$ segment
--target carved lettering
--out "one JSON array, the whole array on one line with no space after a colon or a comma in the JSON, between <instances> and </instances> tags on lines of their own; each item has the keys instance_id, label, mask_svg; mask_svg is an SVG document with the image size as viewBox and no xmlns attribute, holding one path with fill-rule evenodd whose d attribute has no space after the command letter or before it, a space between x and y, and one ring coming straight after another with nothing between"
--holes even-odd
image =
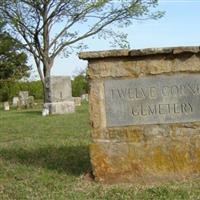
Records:
<instances>
[{"instance_id":1,"label":"carved lettering","mask_svg":"<svg viewBox=\"0 0 200 200\"><path fill-rule=\"evenodd\" d=\"M155 87L150 87L149 91L150 97L151 98L156 98L157 96L157 91Z\"/></svg>"},{"instance_id":2,"label":"carved lettering","mask_svg":"<svg viewBox=\"0 0 200 200\"><path fill-rule=\"evenodd\" d=\"M177 104L179 103L176 103L172 104L164 104L152 105L148 105L142 104L136 107L137 106L133 106L131 110L132 114L132 116L143 116L143 117L151 115L165 115L174 114L172 115L181 114L185 114L192 113L193 111L192 105L189 103L185 103Z\"/></svg>"},{"instance_id":3,"label":"carved lettering","mask_svg":"<svg viewBox=\"0 0 200 200\"><path fill-rule=\"evenodd\" d=\"M120 98L125 98L127 94L127 89L126 88L124 89L117 89L118 94Z\"/></svg>"},{"instance_id":4,"label":"carved lettering","mask_svg":"<svg viewBox=\"0 0 200 200\"><path fill-rule=\"evenodd\" d=\"M181 74L177 75L171 75L169 76L159 75L142 78L138 78L129 80L105 80L105 102L107 122L107 126L121 126L143 124L166 123L172 123L187 122L200 121L200 75L196 74Z\"/></svg>"}]
</instances>

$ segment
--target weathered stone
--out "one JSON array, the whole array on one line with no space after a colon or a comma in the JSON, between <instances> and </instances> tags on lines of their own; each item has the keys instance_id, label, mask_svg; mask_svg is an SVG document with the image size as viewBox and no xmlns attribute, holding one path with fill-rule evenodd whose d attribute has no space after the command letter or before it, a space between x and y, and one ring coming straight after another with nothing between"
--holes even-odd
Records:
<instances>
[{"instance_id":1,"label":"weathered stone","mask_svg":"<svg viewBox=\"0 0 200 200\"><path fill-rule=\"evenodd\" d=\"M49 110L48 106L44 106L42 112L42 116L48 116L49 114Z\"/></svg>"},{"instance_id":2,"label":"weathered stone","mask_svg":"<svg viewBox=\"0 0 200 200\"><path fill-rule=\"evenodd\" d=\"M126 80L106 80L104 84L105 88L105 102L107 121L107 127L118 126L134 125L143 124L168 123L189 122L200 121L200 109L197 109L199 104L200 92L200 75L196 74L180 74L178 75L173 75L169 76L163 75L159 75L147 77L141 77L136 79Z\"/></svg>"},{"instance_id":3,"label":"weathered stone","mask_svg":"<svg viewBox=\"0 0 200 200\"><path fill-rule=\"evenodd\" d=\"M75 105L76 106L81 106L81 97L73 97Z\"/></svg>"},{"instance_id":4,"label":"weathered stone","mask_svg":"<svg viewBox=\"0 0 200 200\"><path fill-rule=\"evenodd\" d=\"M69 100L73 101L72 96L71 84L71 80L70 77L64 76L52 76L51 79L51 89L52 93L51 100L53 102L58 102L69 101Z\"/></svg>"},{"instance_id":5,"label":"weathered stone","mask_svg":"<svg viewBox=\"0 0 200 200\"><path fill-rule=\"evenodd\" d=\"M9 102L3 102L3 106L5 111L9 111L10 109Z\"/></svg>"},{"instance_id":6,"label":"weathered stone","mask_svg":"<svg viewBox=\"0 0 200 200\"><path fill-rule=\"evenodd\" d=\"M74 101L63 101L63 102L47 103L45 103L45 107L43 107L49 110L51 114L62 114L71 113L75 112L75 105ZM43 115L48 114L48 112L44 110L44 111L45 114Z\"/></svg>"},{"instance_id":7,"label":"weathered stone","mask_svg":"<svg viewBox=\"0 0 200 200\"><path fill-rule=\"evenodd\" d=\"M28 109L29 108L33 108L35 104L34 101L34 97L33 96L29 96L27 102Z\"/></svg>"},{"instance_id":8,"label":"weathered stone","mask_svg":"<svg viewBox=\"0 0 200 200\"><path fill-rule=\"evenodd\" d=\"M15 107L17 107L19 104L19 97L13 97L12 105Z\"/></svg>"},{"instance_id":9,"label":"weathered stone","mask_svg":"<svg viewBox=\"0 0 200 200\"><path fill-rule=\"evenodd\" d=\"M84 101L88 101L88 94L82 94L81 96L81 100Z\"/></svg>"},{"instance_id":10,"label":"weathered stone","mask_svg":"<svg viewBox=\"0 0 200 200\"><path fill-rule=\"evenodd\" d=\"M124 51L116 51L83 53L79 56L89 60L88 76L90 81L89 102L90 120L91 122L93 143L90 147L90 156L94 174L97 180L103 182L136 182L143 183L162 182L174 180L179 180L183 178L192 177L200 174L200 122L199 117L200 77L200 54L199 47L176 47L170 48L149 49ZM118 97L114 101L110 100L109 106L105 96L109 94L106 82L113 81L113 86L119 88L123 88L123 82L142 80L146 78L153 81L144 82L146 89L154 82L160 91L165 83L169 85L176 83L183 86L181 90L181 95L175 98L168 96L168 101L176 101L175 104L181 102L195 103L191 113L184 113L181 119L175 118L169 122L171 115L168 116L164 114L166 118L160 121L156 118L152 120L151 124L142 123L143 116L139 122L124 124L116 123L109 127L108 117L119 117L124 115L124 109L119 109L120 102ZM138 107L140 103L155 102L155 99L146 98L149 100L127 100L126 104L132 103ZM163 85L156 81L157 77L163 77ZM194 112L197 114L195 119L191 121L191 116ZM138 83L138 88L143 88L143 83ZM113 114L108 112L114 112L115 108L120 111ZM125 88L133 87L130 82ZM158 101L163 102L162 98L158 97ZM169 77L167 82L164 81L165 77ZM187 91L185 85L190 85ZM122 97L125 93L121 92Z\"/></svg>"},{"instance_id":11,"label":"weathered stone","mask_svg":"<svg viewBox=\"0 0 200 200\"><path fill-rule=\"evenodd\" d=\"M19 107L21 108L22 107L27 108L28 103L28 99L29 93L28 91L19 91Z\"/></svg>"},{"instance_id":12,"label":"weathered stone","mask_svg":"<svg viewBox=\"0 0 200 200\"><path fill-rule=\"evenodd\" d=\"M72 97L71 82L70 77L64 76L52 76L51 79L51 85L50 85L52 93L51 96L51 103L46 103L44 106L44 113L48 113L45 110L45 109L49 109L49 113L52 114L60 114L71 113L75 111L75 107L73 98Z\"/></svg>"},{"instance_id":13,"label":"weathered stone","mask_svg":"<svg viewBox=\"0 0 200 200\"><path fill-rule=\"evenodd\" d=\"M115 58L117 57L122 59L122 57L135 57L155 55L164 54L174 54L189 53L198 54L200 51L200 47L198 46L186 46L182 47L174 47L156 48L137 49L130 50L126 49L115 50L99 51L86 52L82 52L78 55L81 59L90 60L104 58Z\"/></svg>"},{"instance_id":14,"label":"weathered stone","mask_svg":"<svg viewBox=\"0 0 200 200\"><path fill-rule=\"evenodd\" d=\"M106 57L115 57L128 56L129 54L129 50L127 49L120 50L122 49L118 50L113 50L103 51L85 52L81 52L79 55L80 58L85 59L103 58Z\"/></svg>"}]
</instances>

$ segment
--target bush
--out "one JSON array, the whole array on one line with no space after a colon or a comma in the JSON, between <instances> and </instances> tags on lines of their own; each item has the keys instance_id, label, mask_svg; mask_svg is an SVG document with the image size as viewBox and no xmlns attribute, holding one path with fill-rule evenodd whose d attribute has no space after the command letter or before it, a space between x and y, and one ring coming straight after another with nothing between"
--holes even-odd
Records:
<instances>
[{"instance_id":1,"label":"bush","mask_svg":"<svg viewBox=\"0 0 200 200\"><path fill-rule=\"evenodd\" d=\"M0 100L1 102L11 100L14 96L18 96L20 90L21 91L28 91L30 96L34 96L35 99L43 99L43 90L41 81L37 80L39 81L23 82L21 82L5 81L0 84Z\"/></svg>"},{"instance_id":2,"label":"bush","mask_svg":"<svg viewBox=\"0 0 200 200\"><path fill-rule=\"evenodd\" d=\"M87 78L86 80L86 75L82 74L80 74L76 76L75 76L73 81L72 79L72 96L76 97L80 97L83 94L88 93L88 87L89 89Z\"/></svg>"}]
</instances>

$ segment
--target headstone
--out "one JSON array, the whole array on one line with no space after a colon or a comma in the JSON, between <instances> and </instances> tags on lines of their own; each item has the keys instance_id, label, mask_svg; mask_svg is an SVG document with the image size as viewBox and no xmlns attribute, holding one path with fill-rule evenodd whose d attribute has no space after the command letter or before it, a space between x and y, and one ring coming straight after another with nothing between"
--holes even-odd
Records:
<instances>
[{"instance_id":1,"label":"headstone","mask_svg":"<svg viewBox=\"0 0 200 200\"><path fill-rule=\"evenodd\" d=\"M49 114L49 110L48 106L44 106L43 110L42 111L42 116L48 116Z\"/></svg>"},{"instance_id":2,"label":"headstone","mask_svg":"<svg viewBox=\"0 0 200 200\"><path fill-rule=\"evenodd\" d=\"M35 104L34 101L34 96L29 96L27 102L28 109L29 108L33 108Z\"/></svg>"},{"instance_id":3,"label":"headstone","mask_svg":"<svg viewBox=\"0 0 200 200\"><path fill-rule=\"evenodd\" d=\"M64 76L52 76L51 79L51 88L52 94L51 98L52 102L61 102L66 101L73 100L72 97L71 81L70 77Z\"/></svg>"},{"instance_id":4,"label":"headstone","mask_svg":"<svg viewBox=\"0 0 200 200\"><path fill-rule=\"evenodd\" d=\"M81 100L84 101L88 101L88 94L82 94L81 96Z\"/></svg>"},{"instance_id":5,"label":"headstone","mask_svg":"<svg viewBox=\"0 0 200 200\"><path fill-rule=\"evenodd\" d=\"M3 103L4 109L5 111L9 111L10 110L9 103L10 102L5 102Z\"/></svg>"},{"instance_id":6,"label":"headstone","mask_svg":"<svg viewBox=\"0 0 200 200\"><path fill-rule=\"evenodd\" d=\"M60 114L71 113L75 111L75 108L74 101L72 97L71 81L70 77L64 76L52 76L51 78L50 85L52 93L51 96L51 103L45 103L45 106L49 109L49 113L52 114Z\"/></svg>"},{"instance_id":7,"label":"headstone","mask_svg":"<svg viewBox=\"0 0 200 200\"><path fill-rule=\"evenodd\" d=\"M81 97L73 97L75 105L76 106L81 106Z\"/></svg>"},{"instance_id":8,"label":"headstone","mask_svg":"<svg viewBox=\"0 0 200 200\"><path fill-rule=\"evenodd\" d=\"M177 47L173 48L168 48L129 50L117 50L98 52L84 52L80 54L80 58L89 60L88 76L90 81L89 102L92 135L92 143L90 147L90 153L93 170L96 180L107 183L118 182L152 183L157 182L182 180L188 177L193 177L200 174L200 83L200 51L199 47Z\"/></svg>"},{"instance_id":9,"label":"headstone","mask_svg":"<svg viewBox=\"0 0 200 200\"><path fill-rule=\"evenodd\" d=\"M19 97L13 97L12 105L15 107L17 107L19 103Z\"/></svg>"},{"instance_id":10,"label":"headstone","mask_svg":"<svg viewBox=\"0 0 200 200\"><path fill-rule=\"evenodd\" d=\"M29 95L28 91L19 91L19 103L20 107L25 107L25 109L28 105L28 99Z\"/></svg>"}]
</instances>

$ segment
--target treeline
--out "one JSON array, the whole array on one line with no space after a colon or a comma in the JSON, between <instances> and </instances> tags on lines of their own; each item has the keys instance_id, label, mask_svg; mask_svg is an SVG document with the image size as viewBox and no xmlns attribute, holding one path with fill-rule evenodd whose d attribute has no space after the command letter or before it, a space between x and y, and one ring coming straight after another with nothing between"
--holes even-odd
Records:
<instances>
[{"instance_id":1,"label":"treeline","mask_svg":"<svg viewBox=\"0 0 200 200\"><path fill-rule=\"evenodd\" d=\"M13 82L15 81L4 81L0 82L0 100L1 102L11 100L14 96L18 96L20 90L21 91L28 91L30 96L34 96L35 99L43 99L43 92L42 85L41 81L37 80L39 81L34 81L28 82L30 81L25 82L19 81Z\"/></svg>"},{"instance_id":2,"label":"treeline","mask_svg":"<svg viewBox=\"0 0 200 200\"><path fill-rule=\"evenodd\" d=\"M0 79L0 102L7 101L11 101L14 96L18 96L20 90L21 91L27 91L29 92L29 96L34 96L35 99L43 99L43 91L42 84L40 80L36 81L28 81L24 82L20 81L7 81L3 80L2 82ZM85 75L80 74L76 76L75 76L73 80L71 81L72 87L72 96L76 97L86 93L88 93L88 83L86 79Z\"/></svg>"}]
</instances>

